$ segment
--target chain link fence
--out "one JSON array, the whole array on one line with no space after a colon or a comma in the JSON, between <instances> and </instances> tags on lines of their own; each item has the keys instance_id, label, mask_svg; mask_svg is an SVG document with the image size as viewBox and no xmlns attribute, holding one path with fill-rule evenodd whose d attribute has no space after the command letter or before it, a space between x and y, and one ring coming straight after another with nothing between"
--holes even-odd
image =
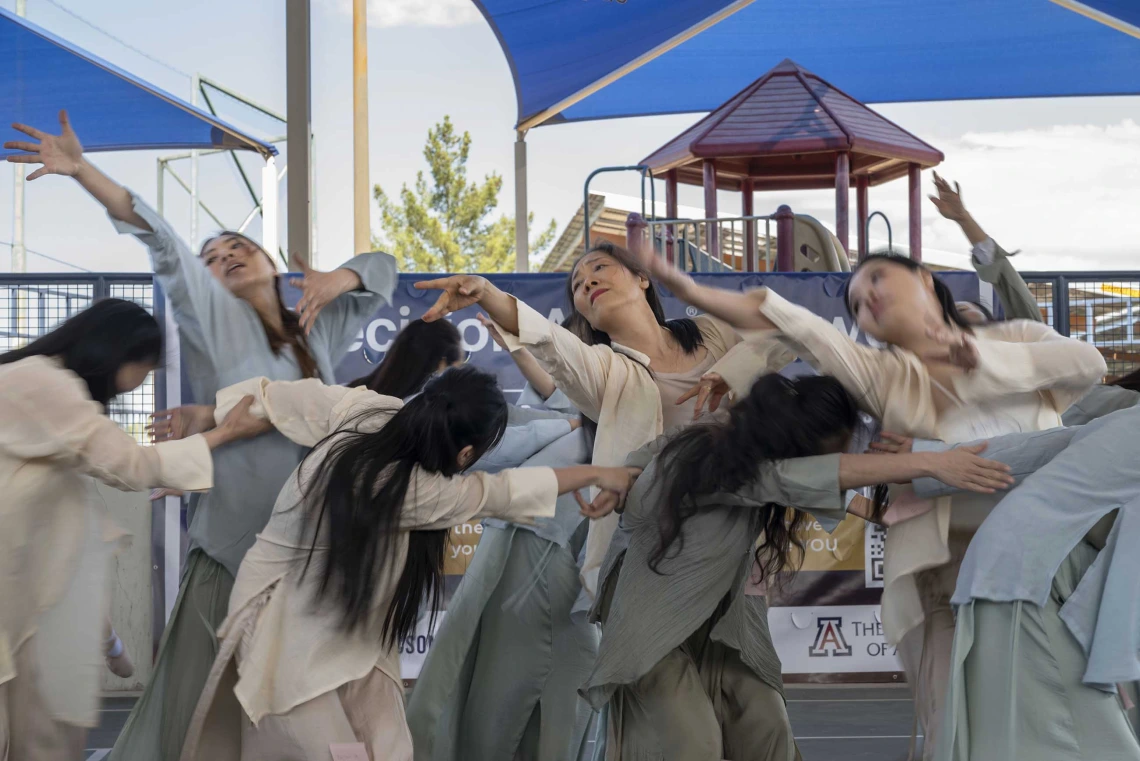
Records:
<instances>
[{"instance_id":1,"label":"chain link fence","mask_svg":"<svg viewBox=\"0 0 1140 761\"><path fill-rule=\"evenodd\" d=\"M133 301L155 315L155 293L151 275L16 275L0 274L0 353L21 347L50 331L59 324L99 299L110 297ZM161 397L155 380L161 371L149 375L140 387L113 400L107 413L140 443L147 443L146 428L149 416L155 409Z\"/></svg>"},{"instance_id":2,"label":"chain link fence","mask_svg":"<svg viewBox=\"0 0 1140 761\"><path fill-rule=\"evenodd\" d=\"M1100 349L1106 360L1110 379L1122 376L1140 368L1140 342L1137 337L1140 320L1140 272L1105 272L1101 273L1033 273L1023 276L1042 309L1043 317L1060 333L1092 343Z\"/></svg>"}]
</instances>

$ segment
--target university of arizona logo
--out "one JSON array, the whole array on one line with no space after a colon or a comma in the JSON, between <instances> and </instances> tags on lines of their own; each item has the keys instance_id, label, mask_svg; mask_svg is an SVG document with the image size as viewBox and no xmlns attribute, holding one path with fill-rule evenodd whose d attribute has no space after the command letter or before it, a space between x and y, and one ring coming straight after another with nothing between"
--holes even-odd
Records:
<instances>
[{"instance_id":1,"label":"university of arizona logo","mask_svg":"<svg viewBox=\"0 0 1140 761\"><path fill-rule=\"evenodd\" d=\"M852 649L846 640L842 628L842 617L818 617L817 622L817 632L814 643L809 647L809 657L825 657L830 655L841 656L852 656Z\"/></svg>"}]
</instances>

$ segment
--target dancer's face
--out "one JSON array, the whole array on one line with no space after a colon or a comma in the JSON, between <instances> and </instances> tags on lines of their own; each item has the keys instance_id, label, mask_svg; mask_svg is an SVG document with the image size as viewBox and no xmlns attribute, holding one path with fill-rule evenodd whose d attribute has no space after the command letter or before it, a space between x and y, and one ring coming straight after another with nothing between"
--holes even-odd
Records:
<instances>
[{"instance_id":1,"label":"dancer's face","mask_svg":"<svg viewBox=\"0 0 1140 761\"><path fill-rule=\"evenodd\" d=\"M244 298L252 291L273 284L276 274L273 264L261 249L243 236L224 234L208 242L202 252L201 258L213 276L235 295Z\"/></svg>"},{"instance_id":2,"label":"dancer's face","mask_svg":"<svg viewBox=\"0 0 1140 761\"><path fill-rule=\"evenodd\" d=\"M602 252L593 252L579 259L571 273L571 285L575 310L585 317L594 329L612 333L613 325L620 320L623 313L628 314L628 306L646 302L645 292L649 286L649 280L632 272L613 257Z\"/></svg>"},{"instance_id":3,"label":"dancer's face","mask_svg":"<svg viewBox=\"0 0 1140 761\"><path fill-rule=\"evenodd\" d=\"M867 334L882 342L903 346L925 335L926 317L932 314L941 322L941 309L934 291L932 275L924 269L913 271L904 266L884 260L871 260L860 267L850 281L849 302L858 327Z\"/></svg>"},{"instance_id":4,"label":"dancer's face","mask_svg":"<svg viewBox=\"0 0 1140 761\"><path fill-rule=\"evenodd\" d=\"M139 387L145 380L148 375L156 369L156 364L152 362L141 361L137 362L128 362L120 366L116 374L116 393L127 393Z\"/></svg>"}]
</instances>

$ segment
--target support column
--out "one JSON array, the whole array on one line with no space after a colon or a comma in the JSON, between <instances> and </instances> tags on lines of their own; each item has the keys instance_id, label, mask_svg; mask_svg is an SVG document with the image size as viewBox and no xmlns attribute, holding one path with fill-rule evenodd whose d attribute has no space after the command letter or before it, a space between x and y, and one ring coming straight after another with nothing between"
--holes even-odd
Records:
<instances>
[{"instance_id":1,"label":"support column","mask_svg":"<svg viewBox=\"0 0 1140 761\"><path fill-rule=\"evenodd\" d=\"M756 252L756 226L755 221L747 219L744 223L744 233L745 241L744 252L743 271L752 272L757 271ZM753 216L754 192L754 183L752 178L744 178L742 182L742 215L746 218Z\"/></svg>"},{"instance_id":2,"label":"support column","mask_svg":"<svg viewBox=\"0 0 1140 761\"><path fill-rule=\"evenodd\" d=\"M357 254L371 251L369 160L369 143L368 126L369 120L368 97L367 44L367 0L353 0L353 167L354 250Z\"/></svg>"},{"instance_id":3,"label":"support column","mask_svg":"<svg viewBox=\"0 0 1140 761\"><path fill-rule=\"evenodd\" d=\"M12 163L14 182L13 191L13 221L11 259L11 272L16 273L22 273L27 271L24 216L25 210L25 164ZM15 5L16 15L21 18L26 17L26 0L16 0Z\"/></svg>"},{"instance_id":4,"label":"support column","mask_svg":"<svg viewBox=\"0 0 1140 761\"><path fill-rule=\"evenodd\" d=\"M707 242L707 252L714 260L719 260L719 233L717 220L718 216L717 205L717 185L715 165L714 160L706 159L703 163L703 179L705 214L707 228L706 232Z\"/></svg>"},{"instance_id":5,"label":"support column","mask_svg":"<svg viewBox=\"0 0 1140 761\"><path fill-rule=\"evenodd\" d=\"M274 156L267 158L262 171L262 246L276 260L275 254L279 249L278 178Z\"/></svg>"},{"instance_id":6,"label":"support column","mask_svg":"<svg viewBox=\"0 0 1140 761\"><path fill-rule=\"evenodd\" d=\"M777 226L777 264L776 271L783 272L794 272L794 229L795 217L789 206L781 205L774 216Z\"/></svg>"},{"instance_id":7,"label":"support column","mask_svg":"<svg viewBox=\"0 0 1140 761\"><path fill-rule=\"evenodd\" d=\"M849 154L841 153L837 155L836 166L836 235L842 247L844 256L849 250L849 213L850 163Z\"/></svg>"},{"instance_id":8,"label":"support column","mask_svg":"<svg viewBox=\"0 0 1140 761\"><path fill-rule=\"evenodd\" d=\"M289 168L287 184L288 226L287 249L289 255L295 255L308 264L311 260L311 193L310 176L311 122L311 81L310 0L286 0L286 17L287 135ZM269 252L276 257L279 250L275 249Z\"/></svg>"},{"instance_id":9,"label":"support column","mask_svg":"<svg viewBox=\"0 0 1140 761\"><path fill-rule=\"evenodd\" d=\"M667 172L665 189L666 195L666 218L670 220L678 219L678 186L677 171L674 169ZM675 264L675 254L674 249L675 241L675 225L666 225L666 260L671 264Z\"/></svg>"},{"instance_id":10,"label":"support column","mask_svg":"<svg viewBox=\"0 0 1140 761\"><path fill-rule=\"evenodd\" d=\"M862 261L869 253L868 219L869 207L869 177L860 175L856 179L857 229L857 252L858 260Z\"/></svg>"},{"instance_id":11,"label":"support column","mask_svg":"<svg viewBox=\"0 0 1140 761\"><path fill-rule=\"evenodd\" d=\"M526 131L518 130L515 145L515 222L516 272L525 273L529 271L529 219L527 189L527 149L525 139ZM589 224L588 217L583 223Z\"/></svg>"},{"instance_id":12,"label":"support column","mask_svg":"<svg viewBox=\"0 0 1140 761\"><path fill-rule=\"evenodd\" d=\"M189 241L192 249L196 251L201 242L199 226L200 209L199 188L199 151L193 149L190 154L191 169L190 186L191 213L190 220L190 236ZM201 87L199 74L195 73L192 78L191 104L197 106ZM272 256L275 252L270 252Z\"/></svg>"},{"instance_id":13,"label":"support column","mask_svg":"<svg viewBox=\"0 0 1140 761\"><path fill-rule=\"evenodd\" d=\"M633 212L629 214L625 223L626 227L626 248L636 255L640 255L641 250L646 244L646 231L648 227L647 221L637 212Z\"/></svg>"},{"instance_id":14,"label":"support column","mask_svg":"<svg viewBox=\"0 0 1140 761\"><path fill-rule=\"evenodd\" d=\"M922 230L921 219L922 205L921 182L921 166L913 163L909 165L908 177L909 181L909 236L910 256L914 261L922 262Z\"/></svg>"}]
</instances>

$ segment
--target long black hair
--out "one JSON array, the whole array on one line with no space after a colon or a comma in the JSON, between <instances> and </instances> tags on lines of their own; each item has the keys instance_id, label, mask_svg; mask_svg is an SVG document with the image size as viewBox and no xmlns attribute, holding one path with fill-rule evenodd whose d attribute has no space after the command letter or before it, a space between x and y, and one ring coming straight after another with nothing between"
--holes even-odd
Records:
<instances>
[{"instance_id":1,"label":"long black hair","mask_svg":"<svg viewBox=\"0 0 1140 761\"><path fill-rule=\"evenodd\" d=\"M275 278L274 287L282 328L279 330L264 320L258 312L258 318L261 323L274 356L279 356L286 345L291 347L303 378L319 378L319 369L316 361L311 352L308 341L297 314L286 307L281 291L284 279L278 274ZM261 251L276 270L275 260L262 246L242 233L228 230L224 230L203 241L198 257L203 257L209 244L222 237L237 237Z\"/></svg>"},{"instance_id":2,"label":"long black hair","mask_svg":"<svg viewBox=\"0 0 1140 761\"><path fill-rule=\"evenodd\" d=\"M602 253L611 257L632 273L650 280L645 293L646 300L658 324L666 329L678 343L685 354L694 354L703 343L703 338L695 321L687 318L670 320L666 319L659 294L648 273L628 250L607 241L601 241L595 244L576 261L566 279L566 294L570 308L570 315L563 325L588 345L602 344L611 345L610 336L603 331L595 329L574 307L573 278L578 264L587 256L593 253Z\"/></svg>"},{"instance_id":3,"label":"long black hair","mask_svg":"<svg viewBox=\"0 0 1140 761\"><path fill-rule=\"evenodd\" d=\"M943 320L948 326L955 326L973 335L973 328L958 312L955 299L948 286L926 267L911 258L889 253L875 253L866 257L855 267L843 288L844 303L849 314L855 319L850 299L850 283L859 270L870 262L885 261L905 268L912 272L926 272L931 274L934 292L940 306Z\"/></svg>"},{"instance_id":4,"label":"long black hair","mask_svg":"<svg viewBox=\"0 0 1140 761\"><path fill-rule=\"evenodd\" d=\"M694 498L703 495L736 492L758 478L760 463L842 451L859 422L857 403L836 378L828 376L808 376L792 380L778 374L768 374L756 380L748 395L729 410L727 423L700 423L685 428L662 449L658 461L666 464L665 482L660 486L663 506L659 516L659 544L648 564L655 572L676 543L678 554L683 547L685 522L699 511ZM763 542L754 552L762 581L791 566L793 547L802 555L804 548L802 534L808 518L794 509L789 521L787 506L772 503L753 514L753 528L762 534Z\"/></svg>"},{"instance_id":5,"label":"long black hair","mask_svg":"<svg viewBox=\"0 0 1140 761\"><path fill-rule=\"evenodd\" d=\"M416 319L403 328L393 340L382 361L371 374L346 384L351 387L364 386L377 393L403 399L419 391L432 375L438 372L441 365L450 366L458 362L462 356L462 341L458 329L447 320L439 320L429 323Z\"/></svg>"},{"instance_id":6,"label":"long black hair","mask_svg":"<svg viewBox=\"0 0 1140 761\"><path fill-rule=\"evenodd\" d=\"M370 615L379 577L401 571L392 599L383 619L380 635L388 645L395 645L414 631L423 603L428 602L433 619L441 598L447 531L411 531L404 568L397 568L399 517L416 468L447 477L460 473L459 454L468 445L474 449L468 463L473 463L501 439L507 424L507 404L493 376L467 365L447 370L427 382L422 393L407 402L380 431L364 432L359 425L374 413L366 413L354 420L354 430L338 433L312 450L328 449L304 491L306 529L315 536L309 554L310 562L319 532L328 538L327 562L320 564L319 598L331 597L339 608L345 630L363 629L374 623Z\"/></svg>"},{"instance_id":7,"label":"long black hair","mask_svg":"<svg viewBox=\"0 0 1140 761\"><path fill-rule=\"evenodd\" d=\"M1118 386L1135 392L1140 393L1140 368L1112 381L1109 385Z\"/></svg>"},{"instance_id":8,"label":"long black hair","mask_svg":"<svg viewBox=\"0 0 1140 761\"><path fill-rule=\"evenodd\" d=\"M82 378L86 384L92 399L106 406L119 392L116 383L117 373L124 364L134 362L159 363L162 355L163 337L161 328L155 318L139 305L126 300L107 298L98 301L71 317L53 330L23 347L0 355L0 365L37 355L59 357L66 368Z\"/></svg>"}]
</instances>

